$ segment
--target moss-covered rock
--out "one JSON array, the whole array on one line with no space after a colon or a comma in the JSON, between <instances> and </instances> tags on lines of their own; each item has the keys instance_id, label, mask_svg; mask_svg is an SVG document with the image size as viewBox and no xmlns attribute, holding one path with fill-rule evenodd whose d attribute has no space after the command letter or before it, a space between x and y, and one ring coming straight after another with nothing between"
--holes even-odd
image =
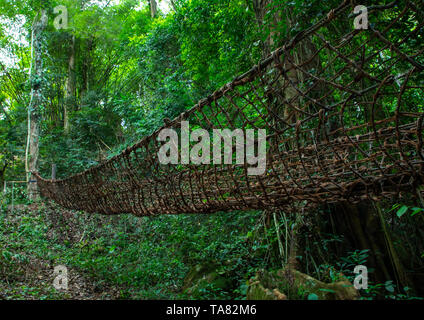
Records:
<instances>
[{"instance_id":1,"label":"moss-covered rock","mask_svg":"<svg viewBox=\"0 0 424 320\"><path fill-rule=\"evenodd\" d=\"M227 291L231 286L231 281L223 274L219 274L217 271L217 267L212 265L210 266L205 266L197 265L191 269L185 278L183 288L183 292L190 295L194 298L200 298L205 295L206 291Z\"/></svg>"},{"instance_id":2,"label":"moss-covered rock","mask_svg":"<svg viewBox=\"0 0 424 320\"><path fill-rule=\"evenodd\" d=\"M250 282L247 294L247 299L250 300L285 300L287 299L286 295L282 294L278 289L274 288L272 292L270 289L264 287L260 282L261 281L254 281Z\"/></svg>"},{"instance_id":3,"label":"moss-covered rock","mask_svg":"<svg viewBox=\"0 0 424 320\"><path fill-rule=\"evenodd\" d=\"M305 299L311 295L320 300L353 300L359 298L359 293L353 286L348 279L343 276L341 281L330 283L325 283L309 276L296 270L282 269L274 272L260 271L254 278L250 280L247 296L247 300L274 300L281 299L283 300L287 298L292 299Z\"/></svg>"}]
</instances>

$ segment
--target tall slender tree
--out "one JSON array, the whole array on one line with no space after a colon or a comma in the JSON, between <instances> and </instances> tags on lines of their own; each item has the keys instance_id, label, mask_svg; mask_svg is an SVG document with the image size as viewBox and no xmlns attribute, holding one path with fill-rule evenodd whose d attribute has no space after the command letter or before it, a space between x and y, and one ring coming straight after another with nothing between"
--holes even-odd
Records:
<instances>
[{"instance_id":1,"label":"tall slender tree","mask_svg":"<svg viewBox=\"0 0 424 320\"><path fill-rule=\"evenodd\" d=\"M43 32L47 25L47 14L45 9L42 9L36 16L33 23L31 39L31 64L30 73L31 91L30 102L28 108L28 132L26 152L26 168L28 184L28 194L31 201L37 197L37 185L33 181L36 179L32 177L32 172L38 171L39 145L40 124L41 116L41 111L43 103L43 96L42 92L43 86L43 54L45 49L43 43L44 41Z\"/></svg>"},{"instance_id":2,"label":"tall slender tree","mask_svg":"<svg viewBox=\"0 0 424 320\"><path fill-rule=\"evenodd\" d=\"M150 0L149 3L150 5L151 17L154 18L157 16L157 4L156 0Z\"/></svg>"}]
</instances>

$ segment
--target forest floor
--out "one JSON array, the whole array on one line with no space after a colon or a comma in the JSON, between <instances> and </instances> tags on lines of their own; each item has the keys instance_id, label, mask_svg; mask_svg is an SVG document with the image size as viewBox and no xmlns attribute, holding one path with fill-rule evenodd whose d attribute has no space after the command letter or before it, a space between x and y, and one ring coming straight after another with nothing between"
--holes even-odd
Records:
<instances>
[{"instance_id":1,"label":"forest floor","mask_svg":"<svg viewBox=\"0 0 424 320\"><path fill-rule=\"evenodd\" d=\"M251 245L260 212L233 213L218 215L193 215L150 217L139 218L129 215L105 216L67 210L50 203L19 204L12 207L3 203L0 213L0 299L186 299L246 299L247 282L266 259L255 257L255 252L261 257L268 249L268 243ZM68 274L68 289L55 289L54 282L58 275L54 270L59 266L65 266ZM193 270L198 270L212 276L211 281L198 284L204 273L193 274ZM191 275L190 281L185 280Z\"/></svg>"},{"instance_id":2,"label":"forest floor","mask_svg":"<svg viewBox=\"0 0 424 320\"><path fill-rule=\"evenodd\" d=\"M22 275L12 278L4 278L0 283L0 299L20 299L31 300L35 299L39 300L48 299L96 300L119 299L119 291L112 287L101 287L95 279L85 277L75 269L68 269L69 279L69 285L66 290L62 289L56 290L53 285L54 277L54 267L50 261L32 258L23 265L14 265L23 271Z\"/></svg>"},{"instance_id":3,"label":"forest floor","mask_svg":"<svg viewBox=\"0 0 424 320\"><path fill-rule=\"evenodd\" d=\"M9 206L7 211L1 217L1 233L0 282L0 299L76 299L80 300L115 299L120 298L120 290L115 286L109 285L82 272L76 267L67 267L68 279L67 289L55 289L54 280L58 274L53 271L57 264L55 260L55 245L62 243L78 234L73 228L72 219L69 220L68 228L58 228L58 215L51 211L44 209L45 216L40 218L36 216L40 209L36 206L17 205L13 209ZM43 226L39 224L44 217L50 222ZM16 241L25 237L28 241ZM41 243L44 235L47 242ZM67 230L64 234L58 230ZM73 215L68 212L64 215ZM43 249L47 250L44 255Z\"/></svg>"},{"instance_id":4,"label":"forest floor","mask_svg":"<svg viewBox=\"0 0 424 320\"><path fill-rule=\"evenodd\" d=\"M19 204L12 207L3 203L0 207L0 299L35 299L40 300L61 299L94 300L137 299L141 300L156 299L246 299L247 291L252 279L258 275L258 270L277 270L281 268L278 260L272 258L272 248L278 248L272 228L264 232L261 212L257 211L207 215L168 215L156 217L136 217L129 215L105 216L67 210L50 203ZM361 293L364 299L374 299L380 297L387 299L422 299L408 294L394 294L393 283L389 282L384 284L371 284L367 291ZM58 276L54 269L59 266L66 267L68 289L56 289L54 283ZM290 299L309 299L310 293L304 290L290 294ZM342 260L358 264L353 258Z\"/></svg>"}]
</instances>

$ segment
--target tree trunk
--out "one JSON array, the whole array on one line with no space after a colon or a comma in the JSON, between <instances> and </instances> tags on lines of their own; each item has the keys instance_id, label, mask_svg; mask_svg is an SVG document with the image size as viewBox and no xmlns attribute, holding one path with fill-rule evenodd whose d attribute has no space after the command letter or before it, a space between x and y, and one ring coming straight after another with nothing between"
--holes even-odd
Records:
<instances>
[{"instance_id":1,"label":"tree trunk","mask_svg":"<svg viewBox=\"0 0 424 320\"><path fill-rule=\"evenodd\" d=\"M151 17L154 18L157 16L157 5L156 0L151 0L149 1L150 5Z\"/></svg>"},{"instance_id":2,"label":"tree trunk","mask_svg":"<svg viewBox=\"0 0 424 320\"><path fill-rule=\"evenodd\" d=\"M75 102L76 81L75 64L75 35L73 35L70 50L69 60L68 67L68 75L66 87L65 101L64 110L64 132L68 135L70 127L69 124L69 114Z\"/></svg>"},{"instance_id":3,"label":"tree trunk","mask_svg":"<svg viewBox=\"0 0 424 320\"><path fill-rule=\"evenodd\" d=\"M38 171L39 143L39 138L41 114L41 109L43 102L42 90L43 88L43 65L42 54L45 49L43 45L43 32L47 24L47 17L46 10L42 10L40 15L37 16L33 24L32 33L32 56L30 76L31 86L31 98L28 110L28 131L26 157L26 166L28 185L28 196L30 200L34 200L38 195L36 183L32 173Z\"/></svg>"},{"instance_id":4,"label":"tree trunk","mask_svg":"<svg viewBox=\"0 0 424 320\"><path fill-rule=\"evenodd\" d=\"M307 38L299 43L296 49L291 52L286 52L281 56L283 68L288 71L286 72L287 79L280 79L275 83L277 91L282 91L281 94L273 99L275 113L280 115L287 123L293 123L297 121L298 115L294 108L299 108L300 100L299 94L293 86L299 84L299 82L306 80L296 69L292 63L299 64L310 59L315 48L310 39ZM266 19L266 12L272 9L273 0L253 0L253 7L259 28L263 28L266 22L270 23L270 31L268 36L263 45L263 58L267 57L271 52L283 44L284 35L277 31L276 26L284 19L289 31L295 20L290 11L286 10L277 10L270 19ZM284 123L274 123L275 127L279 129L283 129ZM307 65L312 68L311 64L319 64L318 58L314 58L312 62Z\"/></svg>"}]
</instances>

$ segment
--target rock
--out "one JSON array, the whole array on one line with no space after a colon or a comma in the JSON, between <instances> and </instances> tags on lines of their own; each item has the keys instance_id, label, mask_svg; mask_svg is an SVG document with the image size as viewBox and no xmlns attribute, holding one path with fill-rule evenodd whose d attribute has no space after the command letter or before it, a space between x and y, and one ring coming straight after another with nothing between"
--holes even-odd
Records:
<instances>
[{"instance_id":1,"label":"rock","mask_svg":"<svg viewBox=\"0 0 424 320\"><path fill-rule=\"evenodd\" d=\"M250 280L247 296L247 300L285 300L289 297L291 299L306 299L309 294L315 294L319 300L353 300L359 298L359 293L348 280L342 274L342 280L334 283L325 283L309 276L296 270L281 269L275 272L260 271L254 278Z\"/></svg>"},{"instance_id":2,"label":"rock","mask_svg":"<svg viewBox=\"0 0 424 320\"><path fill-rule=\"evenodd\" d=\"M247 300L277 300L275 295L268 289L263 286L260 282L261 281L254 281L249 284L249 287L247 293Z\"/></svg>"},{"instance_id":3,"label":"rock","mask_svg":"<svg viewBox=\"0 0 424 320\"><path fill-rule=\"evenodd\" d=\"M231 282L229 278L225 275L220 274L216 271L217 267L215 266L202 266L198 265L191 269L184 280L183 291L184 292L191 295L194 298L203 294L204 290L208 290L227 291L231 286Z\"/></svg>"},{"instance_id":4,"label":"rock","mask_svg":"<svg viewBox=\"0 0 424 320\"><path fill-rule=\"evenodd\" d=\"M287 296L286 295L281 293L278 289L274 289L273 292L273 293L277 299L278 300L287 300Z\"/></svg>"}]
</instances>

